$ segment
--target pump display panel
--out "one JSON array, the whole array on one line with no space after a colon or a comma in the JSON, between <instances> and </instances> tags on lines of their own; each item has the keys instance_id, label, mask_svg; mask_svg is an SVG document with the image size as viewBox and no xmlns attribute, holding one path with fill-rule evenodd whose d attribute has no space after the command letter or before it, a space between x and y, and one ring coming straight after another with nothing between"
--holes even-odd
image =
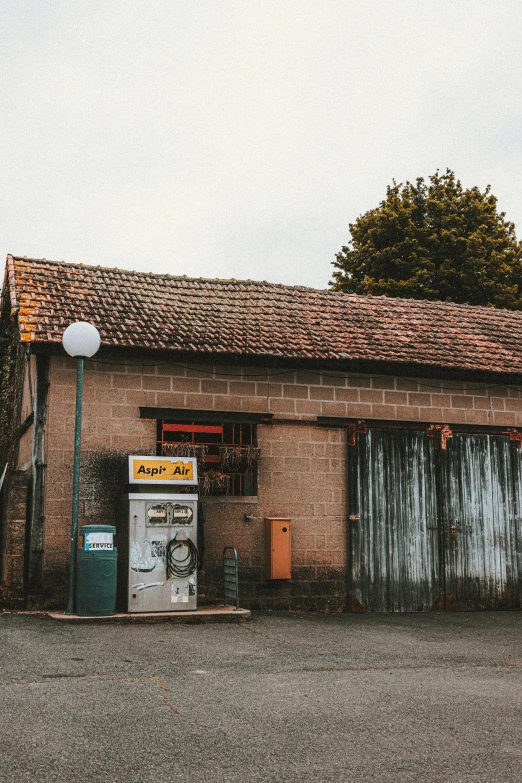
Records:
<instances>
[{"instance_id":1,"label":"pump display panel","mask_svg":"<svg viewBox=\"0 0 522 783\"><path fill-rule=\"evenodd\" d=\"M188 525L192 524L194 517L194 512L193 507L189 504L175 503L165 503L161 504L154 504L148 506L146 514L146 526L159 526L175 524L178 525Z\"/></svg>"}]
</instances>

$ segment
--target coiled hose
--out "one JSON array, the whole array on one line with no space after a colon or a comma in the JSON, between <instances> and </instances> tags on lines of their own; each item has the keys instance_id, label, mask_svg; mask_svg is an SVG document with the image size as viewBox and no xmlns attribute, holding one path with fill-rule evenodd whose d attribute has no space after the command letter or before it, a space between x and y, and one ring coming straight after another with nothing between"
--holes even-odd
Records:
<instances>
[{"instance_id":1,"label":"coiled hose","mask_svg":"<svg viewBox=\"0 0 522 783\"><path fill-rule=\"evenodd\" d=\"M166 553L166 563L167 579L173 577L181 578L189 576L195 572L198 567L199 557L198 550L192 541L188 538L184 541L178 541L174 538L167 544ZM177 559L174 555L181 547L186 547L188 551L186 557L181 560Z\"/></svg>"}]
</instances>

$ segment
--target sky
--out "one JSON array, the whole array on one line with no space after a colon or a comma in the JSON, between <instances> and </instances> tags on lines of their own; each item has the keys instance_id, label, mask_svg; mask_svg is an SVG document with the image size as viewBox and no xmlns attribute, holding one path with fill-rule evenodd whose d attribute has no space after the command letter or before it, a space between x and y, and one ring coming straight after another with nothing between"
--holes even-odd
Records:
<instances>
[{"instance_id":1,"label":"sky","mask_svg":"<svg viewBox=\"0 0 522 783\"><path fill-rule=\"evenodd\" d=\"M388 185L451 168L466 187L490 185L501 209L522 233L522 9L519 0L73 0L0 0L0 274L6 254L197 277L248 279L327 288L336 254L350 241L349 224L384 199Z\"/></svg>"}]
</instances>

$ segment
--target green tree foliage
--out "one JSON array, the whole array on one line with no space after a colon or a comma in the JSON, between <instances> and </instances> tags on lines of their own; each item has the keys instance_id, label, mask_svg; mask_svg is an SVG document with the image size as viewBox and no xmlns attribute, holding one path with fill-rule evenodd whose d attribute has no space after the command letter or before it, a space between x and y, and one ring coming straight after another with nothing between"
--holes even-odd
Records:
<instances>
[{"instance_id":1,"label":"green tree foliage","mask_svg":"<svg viewBox=\"0 0 522 783\"><path fill-rule=\"evenodd\" d=\"M377 208L370 210L350 226L351 244L337 254L331 286L334 290L359 294L384 295L394 297L449 301L522 310L522 244L517 241L514 224L505 220L505 213L497 213L497 200L488 186L483 194L477 187L465 190L448 168L444 174L434 173L427 184L423 178L418 178L415 183L395 184L388 187L386 197Z\"/></svg>"}]
</instances>

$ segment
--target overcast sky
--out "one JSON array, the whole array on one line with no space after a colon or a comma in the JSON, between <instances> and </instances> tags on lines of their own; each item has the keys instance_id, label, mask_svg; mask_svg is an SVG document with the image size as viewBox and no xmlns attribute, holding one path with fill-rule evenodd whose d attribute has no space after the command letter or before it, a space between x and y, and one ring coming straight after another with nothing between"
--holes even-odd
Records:
<instances>
[{"instance_id":1,"label":"overcast sky","mask_svg":"<svg viewBox=\"0 0 522 783\"><path fill-rule=\"evenodd\" d=\"M325 288L329 282L335 255L349 240L349 223L381 201L391 180L403 181L451 167L466 187L489 184L522 239L522 6L515 0L0 0L0 264L7 253L190 276L248 278Z\"/></svg>"}]
</instances>

